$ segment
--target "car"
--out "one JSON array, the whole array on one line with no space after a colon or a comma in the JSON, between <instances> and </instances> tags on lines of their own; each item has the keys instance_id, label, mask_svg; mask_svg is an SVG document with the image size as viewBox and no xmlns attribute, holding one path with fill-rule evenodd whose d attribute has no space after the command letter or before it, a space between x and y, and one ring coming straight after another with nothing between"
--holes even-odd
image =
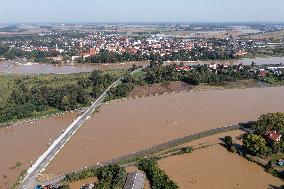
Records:
<instances>
[{"instance_id":1,"label":"car","mask_svg":"<svg viewBox=\"0 0 284 189\"><path fill-rule=\"evenodd\" d=\"M35 189L42 189L43 188L42 185L37 185L36 184Z\"/></svg>"}]
</instances>

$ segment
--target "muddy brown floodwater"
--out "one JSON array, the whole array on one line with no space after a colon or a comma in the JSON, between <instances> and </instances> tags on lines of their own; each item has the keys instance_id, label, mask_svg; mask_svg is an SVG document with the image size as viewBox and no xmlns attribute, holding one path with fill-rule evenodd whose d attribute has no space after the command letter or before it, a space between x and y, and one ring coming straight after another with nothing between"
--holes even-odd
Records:
<instances>
[{"instance_id":1,"label":"muddy brown floodwater","mask_svg":"<svg viewBox=\"0 0 284 189\"><path fill-rule=\"evenodd\" d=\"M33 164L30 162L35 162L40 155L48 149L48 144L53 142L62 132L65 129L72 123L73 119L77 117L78 113L69 113L66 114L38 121L34 123L27 123L19 125L15 127L7 128L0 128L0 189L10 189L13 184L15 183L21 172L29 168ZM18 161L18 166L16 165Z\"/></svg>"},{"instance_id":2,"label":"muddy brown floodwater","mask_svg":"<svg viewBox=\"0 0 284 189\"><path fill-rule=\"evenodd\" d=\"M138 66L143 66L149 64L149 62L147 61L128 62L118 63L113 63L99 64L95 63L77 64L62 64L56 65L50 64L34 63L22 64L18 64L14 62L6 61L0 61L0 73L11 74L49 74L53 73L58 74L77 73L84 72L90 72L97 69L102 70L120 69L124 69L131 68L134 63Z\"/></svg>"},{"instance_id":3,"label":"muddy brown floodwater","mask_svg":"<svg viewBox=\"0 0 284 189\"><path fill-rule=\"evenodd\" d=\"M159 161L159 167L166 172L166 173L171 179L177 183L180 188L203 189L225 189L229 188L248 189L246 188L255 189L277 188L284 182L279 179L265 172L263 168L252 162L251 162L238 155L229 152L217 142L221 142L219 138L227 135L234 136L238 136L239 130L226 133L220 134L197 140L187 144L187 146L214 144L212 146L201 149L194 150L191 154L187 154L165 158Z\"/></svg>"},{"instance_id":4,"label":"muddy brown floodwater","mask_svg":"<svg viewBox=\"0 0 284 189\"><path fill-rule=\"evenodd\" d=\"M124 62L120 63L112 63L100 64L96 63L76 64L61 64L57 65L49 64L29 63L25 64L20 64L16 62L10 61L0 61L0 73L3 74L48 74L52 73L61 74L71 73L90 72L96 69L104 70L117 69L124 69L132 67L134 63L138 66L144 66L149 64L149 61ZM209 64L213 62L220 64L226 64L237 65L241 63L245 65L250 65L254 61L257 65L268 64L277 64L284 63L284 57L267 57L261 58L262 57L257 57L253 59L246 58L229 60L203 61L194 62L188 61L184 62L185 64L189 64L193 65L198 64ZM166 64L172 64L178 62L166 62Z\"/></svg>"},{"instance_id":5,"label":"muddy brown floodwater","mask_svg":"<svg viewBox=\"0 0 284 189\"><path fill-rule=\"evenodd\" d=\"M284 111L284 87L278 87L274 88L259 88L243 89L215 90L194 92L192 91L188 92L143 98L114 103L102 106L98 113L97 113L83 125L51 163L45 173L54 174L65 173L65 172L89 165L93 165L99 162L105 161L144 149L148 147L191 134L222 126L225 126L245 121L257 119L261 114L269 112Z\"/></svg>"}]
</instances>

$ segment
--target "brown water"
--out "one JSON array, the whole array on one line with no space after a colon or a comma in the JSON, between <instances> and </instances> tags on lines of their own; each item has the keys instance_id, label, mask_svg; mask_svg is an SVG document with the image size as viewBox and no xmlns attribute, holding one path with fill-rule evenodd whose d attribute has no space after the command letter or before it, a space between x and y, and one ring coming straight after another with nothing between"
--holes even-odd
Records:
<instances>
[{"instance_id":1,"label":"brown water","mask_svg":"<svg viewBox=\"0 0 284 189\"><path fill-rule=\"evenodd\" d=\"M253 59L248 58L238 59L230 60L212 61L201 61L198 63L203 64L201 63L209 64L213 62L220 64L226 64L235 65L239 65L241 62L244 65L251 65L252 63L252 61L256 63L256 65L273 64L277 64L284 63L284 57L268 57L264 58L260 57L257 57Z\"/></svg>"},{"instance_id":2,"label":"brown water","mask_svg":"<svg viewBox=\"0 0 284 189\"><path fill-rule=\"evenodd\" d=\"M143 98L105 105L90 119L83 126L51 163L47 169L47 173L52 173L57 174L72 170L89 165L108 160L141 150L151 146L165 142L187 135L210 129L250 120L255 120L263 113L280 111L284 112L284 86L277 88L259 88L243 89L221 90L190 92Z\"/></svg>"},{"instance_id":3,"label":"brown water","mask_svg":"<svg viewBox=\"0 0 284 189\"><path fill-rule=\"evenodd\" d=\"M102 64L76 64L72 65L64 64L60 65L44 64L33 64L27 65L21 64L17 66L7 67L7 66L15 64L14 62L4 61L0 61L0 73L11 74L46 74L50 73L63 74L70 73L91 72L92 70L99 69L104 70L130 68L134 63L137 65L146 65L150 62L145 61L135 62L116 63ZM238 64L242 63L245 65L250 65L254 61L257 65L268 64L275 64L284 63L284 57L270 57L266 58L245 59L237 60L214 61L214 62L222 64L226 63L227 64ZM192 63L191 64L201 63L199 64L210 64L212 61L201 61Z\"/></svg>"},{"instance_id":4,"label":"brown water","mask_svg":"<svg viewBox=\"0 0 284 189\"><path fill-rule=\"evenodd\" d=\"M77 115L77 113L70 113L67 114L38 121L32 124L28 123L22 124L15 127L7 128L0 128L0 161L1 159L0 168L0 189L10 189L11 187L16 181L22 171L28 169L37 159L43 152L47 150L48 144L53 142L62 132L64 128L65 130ZM15 167L17 162L20 162L22 165L16 169Z\"/></svg>"},{"instance_id":5,"label":"brown water","mask_svg":"<svg viewBox=\"0 0 284 189\"><path fill-rule=\"evenodd\" d=\"M93 70L98 69L103 70L131 68L134 63L134 62L119 63L99 64L76 64L72 65L64 64L60 65L44 64L35 63L29 64L20 64L17 66L10 66L15 64L14 62L4 61L0 61L0 73L9 74L48 74L53 73L60 74L75 73L86 72L90 72ZM135 62L136 65L143 65L141 66L148 64L148 62L144 62L140 61L142 62Z\"/></svg>"},{"instance_id":6,"label":"brown water","mask_svg":"<svg viewBox=\"0 0 284 189\"><path fill-rule=\"evenodd\" d=\"M267 173L258 165L247 160L236 154L230 153L223 147L216 143L220 142L219 138L227 135L234 136L240 132L238 131L232 131L234 132L225 133L202 139L186 144L189 146L201 144L215 144L207 148L195 150L193 153L166 158L159 161L159 167L164 170L169 177L177 183L180 188L205 189L211 188L214 189L223 189L232 188L245 189L249 188L254 189L266 189L273 186L278 188L284 182L279 179Z\"/></svg>"}]
</instances>

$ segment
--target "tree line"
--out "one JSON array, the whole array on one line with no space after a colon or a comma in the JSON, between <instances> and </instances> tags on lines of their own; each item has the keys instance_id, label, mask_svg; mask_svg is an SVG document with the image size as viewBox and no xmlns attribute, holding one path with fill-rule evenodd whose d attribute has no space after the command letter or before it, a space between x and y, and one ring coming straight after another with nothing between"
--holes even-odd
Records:
<instances>
[{"instance_id":1,"label":"tree line","mask_svg":"<svg viewBox=\"0 0 284 189\"><path fill-rule=\"evenodd\" d=\"M143 159L138 162L138 168L146 173L148 179L149 179L151 186L152 189L175 189L179 188L176 183L169 178L164 171L160 169L156 160L152 159Z\"/></svg>"},{"instance_id":2,"label":"tree line","mask_svg":"<svg viewBox=\"0 0 284 189\"><path fill-rule=\"evenodd\" d=\"M24 80L18 80L16 85L11 92L8 97L8 98L0 108L0 123L8 122L8 121L26 118L31 117L50 110L66 111L73 110L79 107L85 106L89 103L91 98L96 98L110 85L114 82L117 78L108 73L106 74L101 71L95 70L89 76L85 77L80 77L72 83L61 84L57 85L53 84L54 85L47 84L40 80L32 81L37 83L40 85L33 85L25 83Z\"/></svg>"}]
</instances>

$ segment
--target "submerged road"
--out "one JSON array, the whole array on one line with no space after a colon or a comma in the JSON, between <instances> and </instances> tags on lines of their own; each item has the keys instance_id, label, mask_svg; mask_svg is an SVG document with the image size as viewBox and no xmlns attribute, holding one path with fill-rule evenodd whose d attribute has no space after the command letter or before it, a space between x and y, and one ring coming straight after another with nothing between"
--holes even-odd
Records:
<instances>
[{"instance_id":1,"label":"submerged road","mask_svg":"<svg viewBox=\"0 0 284 189\"><path fill-rule=\"evenodd\" d=\"M25 177L21 183L18 188L21 189L34 189L37 184L36 178L45 168L56 155L64 146L68 141L76 132L85 121L91 117L93 113L103 102L107 95L107 93L111 88L115 87L121 82L121 78L120 78L107 88L99 98L80 116L75 120L74 121L53 143L38 159L32 166L33 167L29 168ZM141 70L143 68L140 68L130 73L133 74L136 72Z\"/></svg>"}]
</instances>

